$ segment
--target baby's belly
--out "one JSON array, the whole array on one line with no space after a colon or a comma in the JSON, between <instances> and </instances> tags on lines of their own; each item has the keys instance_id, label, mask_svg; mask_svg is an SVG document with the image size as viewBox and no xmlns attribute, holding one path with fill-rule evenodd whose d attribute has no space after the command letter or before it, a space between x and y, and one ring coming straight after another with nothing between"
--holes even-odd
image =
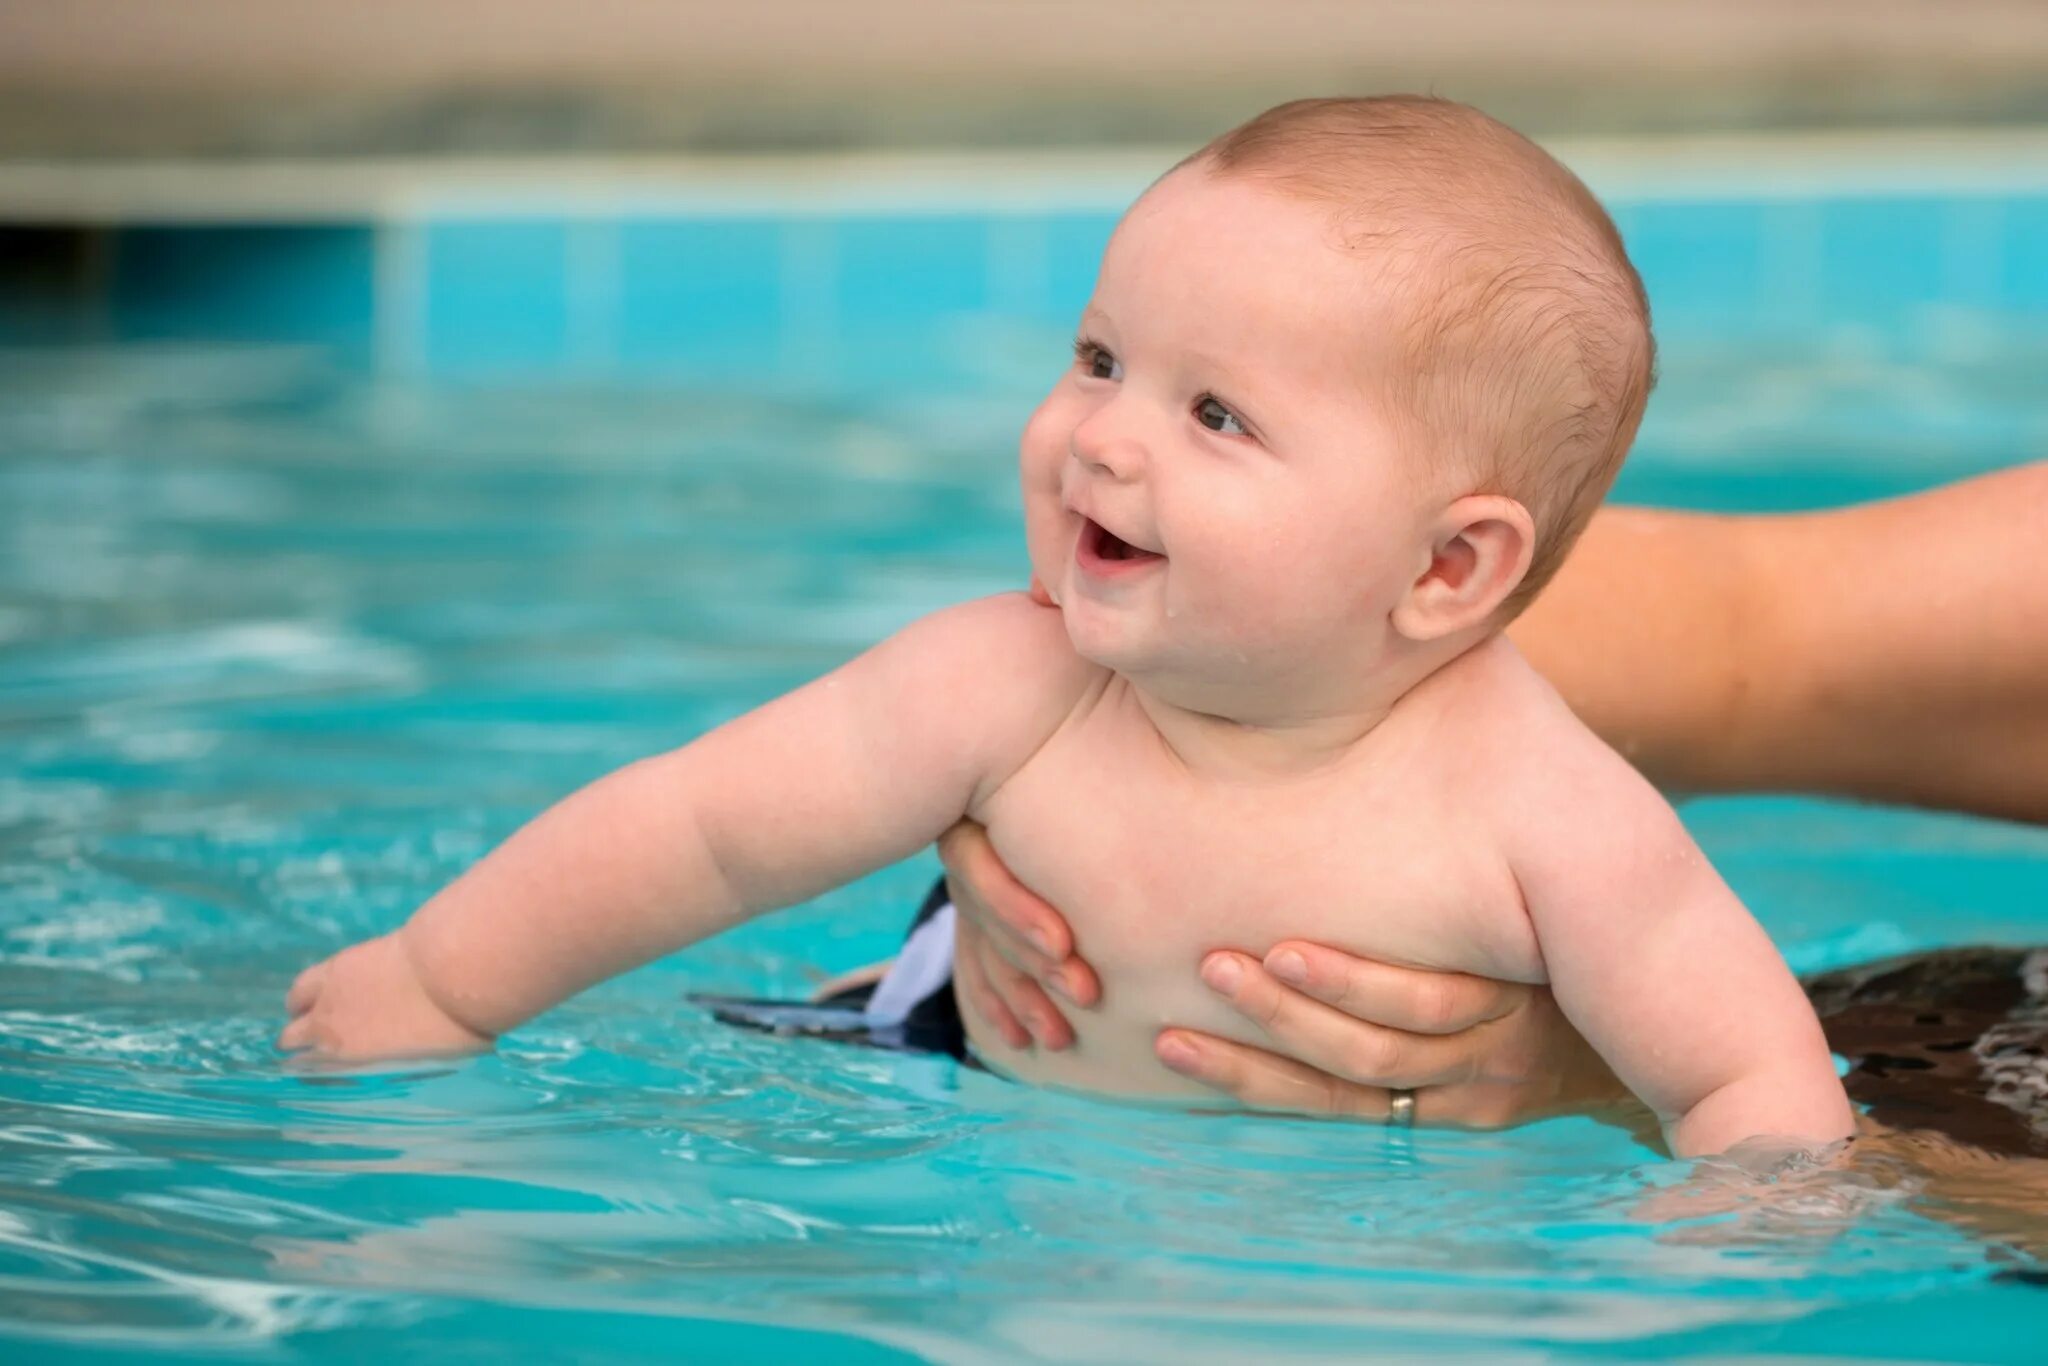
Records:
<instances>
[{"instance_id":1,"label":"baby's belly","mask_svg":"<svg viewBox=\"0 0 2048 1366\"><path fill-rule=\"evenodd\" d=\"M982 1017L964 993L959 1001L966 1031L978 1057L998 1071L1030 1083L1107 1096L1226 1106L1235 1102L1166 1068L1154 1053L1156 1037L1168 1024L1259 1045L1263 1039L1252 1025L1204 987L1198 975L1199 959L1182 962L1177 955L1171 964L1095 964L1104 984L1103 1000L1091 1010L1057 1002L1075 1031L1076 1044L1062 1051L1011 1048Z\"/></svg>"}]
</instances>

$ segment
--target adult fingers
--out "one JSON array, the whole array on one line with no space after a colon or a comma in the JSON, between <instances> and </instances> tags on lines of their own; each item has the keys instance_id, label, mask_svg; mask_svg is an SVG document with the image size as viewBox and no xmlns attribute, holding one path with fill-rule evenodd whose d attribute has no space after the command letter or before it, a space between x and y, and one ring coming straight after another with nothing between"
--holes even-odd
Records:
<instances>
[{"instance_id":1,"label":"adult fingers","mask_svg":"<svg viewBox=\"0 0 2048 1366\"><path fill-rule=\"evenodd\" d=\"M1232 1097L1251 1108L1384 1122L1390 1110L1388 1091L1341 1078L1269 1052L1212 1036L1171 1029L1162 1031L1155 1042L1155 1055L1170 1069Z\"/></svg>"},{"instance_id":2,"label":"adult fingers","mask_svg":"<svg viewBox=\"0 0 2048 1366\"><path fill-rule=\"evenodd\" d=\"M318 995L321 983L324 978L327 964L322 962L304 970L296 977L288 990L285 1005L288 1013L294 1016L302 1015L311 1008Z\"/></svg>"},{"instance_id":3,"label":"adult fingers","mask_svg":"<svg viewBox=\"0 0 2048 1366\"><path fill-rule=\"evenodd\" d=\"M1390 1111L1388 1090L1325 1073L1297 1061L1253 1046L1187 1030L1167 1029L1155 1041L1156 1056L1171 1069L1254 1108L1384 1123ZM1525 1117L1511 1088L1482 1085L1430 1087L1415 1094L1415 1121L1435 1127L1498 1129Z\"/></svg>"},{"instance_id":4,"label":"adult fingers","mask_svg":"<svg viewBox=\"0 0 2048 1366\"><path fill-rule=\"evenodd\" d=\"M1382 963L1303 941L1284 941L1268 951L1263 962L1268 973L1282 983L1349 1016L1392 1029L1431 1035L1453 1035L1500 1018L1523 1006L1531 990L1527 986L1458 973L1433 971Z\"/></svg>"},{"instance_id":5,"label":"adult fingers","mask_svg":"<svg viewBox=\"0 0 2048 1366\"><path fill-rule=\"evenodd\" d=\"M955 987L967 1000L971 1009L984 1021L991 1026L1008 1046L1017 1049L1029 1048L1031 1036L992 987L980 956L972 954L956 955L955 974Z\"/></svg>"},{"instance_id":6,"label":"adult fingers","mask_svg":"<svg viewBox=\"0 0 2048 1366\"><path fill-rule=\"evenodd\" d=\"M1038 1044L1043 1045L1052 1051L1060 1051L1072 1046L1074 1039L1072 1028L1058 1007L1032 977L984 947L982 965L991 987Z\"/></svg>"},{"instance_id":7,"label":"adult fingers","mask_svg":"<svg viewBox=\"0 0 2048 1366\"><path fill-rule=\"evenodd\" d=\"M1468 1035L1436 1036L1409 1033L1366 1022L1287 988L1250 956L1224 951L1207 955L1200 970L1204 982L1262 1031L1278 1051L1318 1071L1368 1086L1409 1088L1460 1083L1473 1077L1480 1040Z\"/></svg>"},{"instance_id":8,"label":"adult fingers","mask_svg":"<svg viewBox=\"0 0 2048 1366\"><path fill-rule=\"evenodd\" d=\"M977 822L961 821L940 838L938 849L955 903L961 911L979 920L1004 925L1050 960L1063 961L1074 952L1071 931L1058 911L1017 881L995 851L984 830Z\"/></svg>"},{"instance_id":9,"label":"adult fingers","mask_svg":"<svg viewBox=\"0 0 2048 1366\"><path fill-rule=\"evenodd\" d=\"M1078 957L1070 957L1057 963L998 927L986 929L981 938L988 951L1037 984L1050 990L1072 1004L1086 1006L1100 999L1100 983L1092 968ZM963 917L958 932L964 940L977 922Z\"/></svg>"},{"instance_id":10,"label":"adult fingers","mask_svg":"<svg viewBox=\"0 0 2048 1366\"><path fill-rule=\"evenodd\" d=\"M1068 958L1040 980L1070 1003L1084 1007L1099 1001L1101 993L1100 983L1093 969L1077 955Z\"/></svg>"},{"instance_id":11,"label":"adult fingers","mask_svg":"<svg viewBox=\"0 0 2048 1366\"><path fill-rule=\"evenodd\" d=\"M1057 968L1057 963L1002 922L982 919L961 909L955 931L957 943L963 946L971 945L978 951L985 949L997 953L1017 968L1041 980Z\"/></svg>"},{"instance_id":12,"label":"adult fingers","mask_svg":"<svg viewBox=\"0 0 2048 1366\"><path fill-rule=\"evenodd\" d=\"M994 954L1039 984L1074 1004L1083 1005L1099 999L1100 985L1093 969L1076 956L1056 962L1018 937L1005 925L988 923L963 913L956 926L956 939L961 951Z\"/></svg>"}]
</instances>

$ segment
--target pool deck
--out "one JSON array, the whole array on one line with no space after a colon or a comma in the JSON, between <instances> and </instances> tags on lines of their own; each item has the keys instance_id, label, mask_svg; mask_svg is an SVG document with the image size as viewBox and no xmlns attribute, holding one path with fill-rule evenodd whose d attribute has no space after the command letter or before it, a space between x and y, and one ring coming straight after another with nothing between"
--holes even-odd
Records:
<instances>
[{"instance_id":1,"label":"pool deck","mask_svg":"<svg viewBox=\"0 0 2048 1366\"><path fill-rule=\"evenodd\" d=\"M0 1L0 159L314 157L843 150L880 147L1191 144L1270 102L1318 92L1422 89L1472 101L1529 130L1550 135L1693 129L2048 123L2048 6L2037 0L1656 0L1474 0L1446 5L1410 0L1046 0L873 0L854 6L835 0L582 0L183 0L174 6L117 0Z\"/></svg>"}]
</instances>

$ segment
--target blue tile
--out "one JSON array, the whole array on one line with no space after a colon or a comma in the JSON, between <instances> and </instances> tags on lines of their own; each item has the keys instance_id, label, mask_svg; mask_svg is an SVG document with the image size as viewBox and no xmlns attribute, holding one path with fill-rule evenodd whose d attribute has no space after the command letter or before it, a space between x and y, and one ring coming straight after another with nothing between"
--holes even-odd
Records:
<instances>
[{"instance_id":1,"label":"blue tile","mask_svg":"<svg viewBox=\"0 0 2048 1366\"><path fill-rule=\"evenodd\" d=\"M1649 294L1654 325L1661 334L1683 335L1703 331L1746 330L1757 325L1762 284L1762 225L1759 205L1737 202L1641 202L1627 206L1615 215L1625 243Z\"/></svg>"},{"instance_id":2,"label":"blue tile","mask_svg":"<svg viewBox=\"0 0 2048 1366\"><path fill-rule=\"evenodd\" d=\"M842 318L876 323L937 321L947 316L984 311L989 305L988 222L982 216L959 216L848 218L839 225L837 303Z\"/></svg>"},{"instance_id":3,"label":"blue tile","mask_svg":"<svg viewBox=\"0 0 2048 1366\"><path fill-rule=\"evenodd\" d=\"M429 370L442 373L526 373L559 367L568 356L567 227L558 220L435 221L421 227L425 330L422 352Z\"/></svg>"},{"instance_id":4,"label":"blue tile","mask_svg":"<svg viewBox=\"0 0 2048 1366\"><path fill-rule=\"evenodd\" d=\"M153 226L122 229L115 238L111 286L111 328L117 336L135 340L213 340L307 342L329 346L351 356L367 356L374 320L374 232L368 225L271 225L263 226Z\"/></svg>"},{"instance_id":5,"label":"blue tile","mask_svg":"<svg viewBox=\"0 0 2048 1366\"><path fill-rule=\"evenodd\" d=\"M2003 303L2013 312L2037 315L2048 312L2048 195L2011 196L2001 203L2002 259L1999 275Z\"/></svg>"},{"instance_id":6,"label":"blue tile","mask_svg":"<svg viewBox=\"0 0 2048 1366\"><path fill-rule=\"evenodd\" d=\"M618 236L620 281L616 338L619 358L626 368L680 369L722 378L773 371L781 364L780 339L784 322L784 234L804 227L770 219L647 219L622 222Z\"/></svg>"},{"instance_id":7,"label":"blue tile","mask_svg":"<svg viewBox=\"0 0 2048 1366\"><path fill-rule=\"evenodd\" d=\"M1822 203L1820 214L1822 269L1819 303L1823 316L1833 323L1896 323L1911 320L1924 305L1942 300L1948 291L1942 256L1946 238L1944 202L1924 197L1836 199Z\"/></svg>"}]
</instances>

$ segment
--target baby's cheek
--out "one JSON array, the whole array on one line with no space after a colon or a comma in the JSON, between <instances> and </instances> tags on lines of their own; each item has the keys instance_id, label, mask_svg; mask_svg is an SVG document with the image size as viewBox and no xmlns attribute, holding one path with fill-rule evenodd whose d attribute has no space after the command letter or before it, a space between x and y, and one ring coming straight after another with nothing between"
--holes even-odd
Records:
<instances>
[{"instance_id":1,"label":"baby's cheek","mask_svg":"<svg viewBox=\"0 0 2048 1366\"><path fill-rule=\"evenodd\" d=\"M1065 555L1069 542L1068 525L1073 518L1061 505L1057 482L1035 481L1027 474L1022 491L1026 544L1032 571L1045 583L1056 590L1060 587Z\"/></svg>"},{"instance_id":2,"label":"baby's cheek","mask_svg":"<svg viewBox=\"0 0 2048 1366\"><path fill-rule=\"evenodd\" d=\"M1278 617L1289 616L1310 568L1299 528L1283 519L1264 516L1241 501L1218 496L1197 518L1183 520L1192 523L1190 570L1199 565L1202 571L1181 576L1189 599L1177 606L1228 625L1234 635L1263 635Z\"/></svg>"},{"instance_id":3,"label":"baby's cheek","mask_svg":"<svg viewBox=\"0 0 2048 1366\"><path fill-rule=\"evenodd\" d=\"M1026 547L1031 571L1057 598L1064 587L1064 553L1067 542L1062 530L1063 515L1056 502L1032 498L1027 491L1025 510Z\"/></svg>"},{"instance_id":4,"label":"baby's cheek","mask_svg":"<svg viewBox=\"0 0 2048 1366\"><path fill-rule=\"evenodd\" d=\"M1033 572L1057 590L1064 545L1063 529L1068 516L1061 506L1060 480L1065 451L1054 400L1048 399L1029 419L1020 442L1019 472L1028 551Z\"/></svg>"}]
</instances>

